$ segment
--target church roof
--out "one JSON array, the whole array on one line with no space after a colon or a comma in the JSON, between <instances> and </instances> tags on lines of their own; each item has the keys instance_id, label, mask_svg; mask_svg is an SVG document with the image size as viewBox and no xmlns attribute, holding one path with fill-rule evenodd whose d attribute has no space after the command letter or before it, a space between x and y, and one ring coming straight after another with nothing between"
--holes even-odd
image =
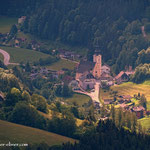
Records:
<instances>
[{"instance_id":1,"label":"church roof","mask_svg":"<svg viewBox=\"0 0 150 150\"><path fill-rule=\"evenodd\" d=\"M83 73L87 71L89 72L89 71L93 70L94 66L95 66L95 62L85 61L81 61L78 67L77 72L79 73Z\"/></svg>"}]
</instances>

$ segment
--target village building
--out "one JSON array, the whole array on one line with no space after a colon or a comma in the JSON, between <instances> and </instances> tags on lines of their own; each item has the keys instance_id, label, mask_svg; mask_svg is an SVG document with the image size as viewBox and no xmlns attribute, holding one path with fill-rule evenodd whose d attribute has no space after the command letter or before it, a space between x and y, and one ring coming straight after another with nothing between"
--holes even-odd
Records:
<instances>
[{"instance_id":1,"label":"village building","mask_svg":"<svg viewBox=\"0 0 150 150\"><path fill-rule=\"evenodd\" d=\"M101 68L101 73L104 74L102 73L106 74L110 74L110 70L111 70L109 66L106 64L104 64Z\"/></svg>"},{"instance_id":2,"label":"village building","mask_svg":"<svg viewBox=\"0 0 150 150\"><path fill-rule=\"evenodd\" d=\"M144 116L145 108L142 106L138 106L140 107L134 107L131 109L133 113L134 112L135 112L138 119L145 117Z\"/></svg>"},{"instance_id":3,"label":"village building","mask_svg":"<svg viewBox=\"0 0 150 150\"><path fill-rule=\"evenodd\" d=\"M115 82L118 84L122 84L120 83L125 82L129 81L129 75L126 74L126 72L122 71L115 77Z\"/></svg>"},{"instance_id":4,"label":"village building","mask_svg":"<svg viewBox=\"0 0 150 150\"><path fill-rule=\"evenodd\" d=\"M118 84L122 84L121 83L129 81L131 74L132 76L135 72L136 71L132 70L132 66L128 66L130 67L125 67L125 71L121 71L115 78L115 82Z\"/></svg>"},{"instance_id":5,"label":"village building","mask_svg":"<svg viewBox=\"0 0 150 150\"><path fill-rule=\"evenodd\" d=\"M104 104L107 105L115 103L114 102L114 100L112 99L104 99Z\"/></svg>"},{"instance_id":6,"label":"village building","mask_svg":"<svg viewBox=\"0 0 150 150\"><path fill-rule=\"evenodd\" d=\"M134 98L132 96L128 95L123 95L118 97L121 98L117 101L121 104L124 103L130 103L132 98Z\"/></svg>"},{"instance_id":7,"label":"village building","mask_svg":"<svg viewBox=\"0 0 150 150\"><path fill-rule=\"evenodd\" d=\"M18 18L18 24L23 24L26 18L26 16L21 16L23 17Z\"/></svg>"},{"instance_id":8,"label":"village building","mask_svg":"<svg viewBox=\"0 0 150 150\"><path fill-rule=\"evenodd\" d=\"M4 97L0 92L0 102L3 101L4 101Z\"/></svg>"},{"instance_id":9,"label":"village building","mask_svg":"<svg viewBox=\"0 0 150 150\"><path fill-rule=\"evenodd\" d=\"M80 87L84 89L84 90L89 89L93 89L96 83L96 80L100 80L101 75L101 71L102 59L100 54L94 54L93 57L93 62L87 61L81 61L77 67L76 78L77 82L78 80L79 82Z\"/></svg>"}]
</instances>

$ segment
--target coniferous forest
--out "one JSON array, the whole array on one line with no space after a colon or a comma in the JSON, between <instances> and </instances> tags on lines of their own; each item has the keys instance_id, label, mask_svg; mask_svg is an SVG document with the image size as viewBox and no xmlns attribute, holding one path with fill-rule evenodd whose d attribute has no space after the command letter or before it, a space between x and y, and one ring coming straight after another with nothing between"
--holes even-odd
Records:
<instances>
[{"instance_id":1,"label":"coniferous forest","mask_svg":"<svg viewBox=\"0 0 150 150\"><path fill-rule=\"evenodd\" d=\"M138 57L138 53L143 49L146 49L149 45L149 40L143 37L141 27L145 24L145 29L147 33L149 33L150 23L149 25L150 13L150 0L106 0L108 1L102 0L70 0L72 1L66 0L63 1L59 0L46 0L28 1L30 0L22 1L17 0L9 1L5 0L4 4L0 10L2 14L7 14L13 16L20 15L26 15L27 18L22 29L25 33L30 33L42 39L46 39L54 41L58 41L73 46L81 46L89 49L89 60L94 51L95 45L99 45L99 49L103 56L103 60L113 67L116 73L130 65L131 65L134 69L137 65L136 61Z\"/></svg>"}]
</instances>

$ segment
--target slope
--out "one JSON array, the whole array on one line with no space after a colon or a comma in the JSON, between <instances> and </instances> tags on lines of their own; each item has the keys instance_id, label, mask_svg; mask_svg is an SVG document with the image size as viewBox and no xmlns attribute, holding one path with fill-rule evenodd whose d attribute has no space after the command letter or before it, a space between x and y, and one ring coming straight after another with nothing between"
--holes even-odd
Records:
<instances>
[{"instance_id":1,"label":"slope","mask_svg":"<svg viewBox=\"0 0 150 150\"><path fill-rule=\"evenodd\" d=\"M57 145L68 142L74 143L76 140L66 137L56 134L49 132L44 131L42 130L29 127L12 123L5 121L0 120L0 139L1 143L5 143L5 144L9 142L10 141L12 143L22 143L31 144L44 142L51 146L52 145Z\"/></svg>"}]
</instances>

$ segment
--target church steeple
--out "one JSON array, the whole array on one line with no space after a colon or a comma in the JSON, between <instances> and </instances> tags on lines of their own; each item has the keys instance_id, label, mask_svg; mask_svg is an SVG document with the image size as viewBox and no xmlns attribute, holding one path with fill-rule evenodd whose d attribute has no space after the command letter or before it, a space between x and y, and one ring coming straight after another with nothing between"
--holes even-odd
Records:
<instances>
[{"instance_id":1,"label":"church steeple","mask_svg":"<svg viewBox=\"0 0 150 150\"><path fill-rule=\"evenodd\" d=\"M96 41L94 45L95 50L95 54L98 55L102 54L101 53L100 47L98 42L98 38L96 38Z\"/></svg>"}]
</instances>

